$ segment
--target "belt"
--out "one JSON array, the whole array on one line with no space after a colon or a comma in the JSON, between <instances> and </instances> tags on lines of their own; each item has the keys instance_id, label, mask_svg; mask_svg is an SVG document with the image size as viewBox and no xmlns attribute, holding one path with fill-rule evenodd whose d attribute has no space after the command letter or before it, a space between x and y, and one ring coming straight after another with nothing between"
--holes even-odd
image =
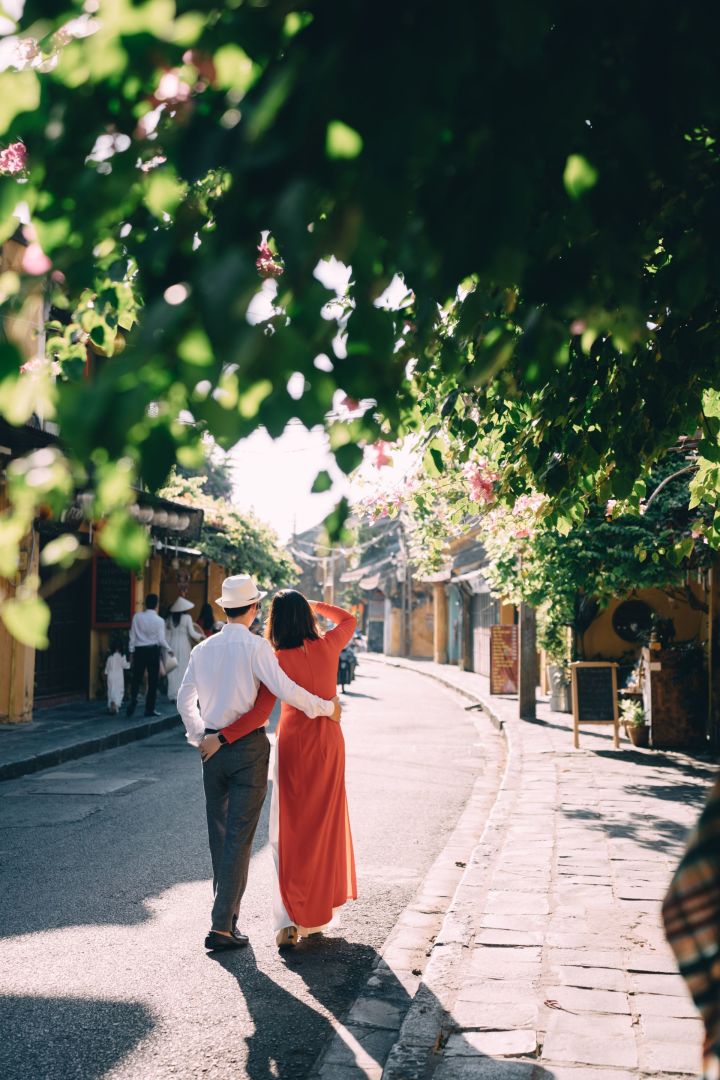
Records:
<instances>
[{"instance_id":1,"label":"belt","mask_svg":"<svg viewBox=\"0 0 720 1080\"><path fill-rule=\"evenodd\" d=\"M204 734L209 735L216 735L221 733L223 729L218 729L204 728ZM265 730L265 725L261 725L261 726L249 732L241 738L246 738L250 735L252 735ZM235 741L241 741L240 739Z\"/></svg>"}]
</instances>

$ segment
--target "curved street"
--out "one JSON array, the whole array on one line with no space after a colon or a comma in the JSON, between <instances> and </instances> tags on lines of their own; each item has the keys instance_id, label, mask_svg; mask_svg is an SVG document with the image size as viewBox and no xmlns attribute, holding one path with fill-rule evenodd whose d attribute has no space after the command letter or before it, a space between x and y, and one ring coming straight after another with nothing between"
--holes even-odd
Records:
<instances>
[{"instance_id":1,"label":"curved street","mask_svg":"<svg viewBox=\"0 0 720 1080\"><path fill-rule=\"evenodd\" d=\"M270 853L267 844L268 796L258 833L241 923L252 944L242 952L213 959L203 949L211 895L199 761L178 730L8 783L0 787L0 953L2 1029L0 1072L4 1078L144 1080L169 1077L305 1078L335 1026L353 1004L397 919L416 893L460 816L485 761L481 737L461 698L425 678L361 659L357 678L346 697L343 723L347 744L347 781L359 876L359 901L345 908L333 936L301 946L285 960L275 948L269 917ZM488 741L498 737L485 720Z\"/></svg>"}]
</instances>

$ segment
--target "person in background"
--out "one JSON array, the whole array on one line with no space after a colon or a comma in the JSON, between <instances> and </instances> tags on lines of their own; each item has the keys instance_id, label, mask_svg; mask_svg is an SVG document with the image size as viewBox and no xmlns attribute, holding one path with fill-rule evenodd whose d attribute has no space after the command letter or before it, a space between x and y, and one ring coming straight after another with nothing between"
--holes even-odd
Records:
<instances>
[{"instance_id":1,"label":"person in background","mask_svg":"<svg viewBox=\"0 0 720 1080\"><path fill-rule=\"evenodd\" d=\"M191 652L194 644L203 640L205 636L203 631L193 623L189 613L195 605L185 597L178 597L171 607L166 623L166 635L171 648L177 659L177 666L168 673L167 697L172 701L176 700L179 689L189 662Z\"/></svg>"},{"instance_id":2,"label":"person in background","mask_svg":"<svg viewBox=\"0 0 720 1080\"><path fill-rule=\"evenodd\" d=\"M144 675L147 671L148 687L145 702L145 716L157 716L161 715L155 709L160 662L160 648L172 652L166 638L164 622L157 612L158 602L157 594L152 593L147 595L145 602L145 610L134 615L131 626L129 640L129 648L132 658L132 675L130 697L127 709L127 715L132 716L136 709L139 690Z\"/></svg>"},{"instance_id":3,"label":"person in background","mask_svg":"<svg viewBox=\"0 0 720 1080\"><path fill-rule=\"evenodd\" d=\"M122 643L115 637L111 642L109 655L105 665L105 673L107 685L108 705L108 711L112 714L117 714L124 698L125 685L124 678L124 671L130 669L130 664L122 650Z\"/></svg>"},{"instance_id":4,"label":"person in background","mask_svg":"<svg viewBox=\"0 0 720 1080\"><path fill-rule=\"evenodd\" d=\"M198 619L198 624L203 631L205 637L207 638L220 631L223 625L216 619L212 607L209 603L205 603L202 607Z\"/></svg>"}]
</instances>

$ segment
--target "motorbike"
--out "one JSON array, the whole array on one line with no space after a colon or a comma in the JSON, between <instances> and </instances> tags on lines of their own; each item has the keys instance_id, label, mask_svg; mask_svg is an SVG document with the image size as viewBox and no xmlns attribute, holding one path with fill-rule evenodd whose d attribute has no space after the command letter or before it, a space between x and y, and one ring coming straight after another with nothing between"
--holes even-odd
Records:
<instances>
[{"instance_id":1,"label":"motorbike","mask_svg":"<svg viewBox=\"0 0 720 1080\"><path fill-rule=\"evenodd\" d=\"M357 657L354 649L352 645L348 645L340 652L337 681L344 693L346 686L352 682L355 676L355 670L357 666Z\"/></svg>"}]
</instances>

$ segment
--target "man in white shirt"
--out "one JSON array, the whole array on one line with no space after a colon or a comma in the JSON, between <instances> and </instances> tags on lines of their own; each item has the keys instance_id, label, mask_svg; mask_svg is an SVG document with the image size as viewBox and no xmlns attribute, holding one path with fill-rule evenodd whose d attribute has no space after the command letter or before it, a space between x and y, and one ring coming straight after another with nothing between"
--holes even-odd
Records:
<instances>
[{"instance_id":1,"label":"man in white shirt","mask_svg":"<svg viewBox=\"0 0 720 1080\"><path fill-rule=\"evenodd\" d=\"M340 721L340 702L321 699L294 683L281 669L268 640L249 632L265 595L248 575L235 575L224 580L219 603L229 620L220 631L194 648L176 701L190 742L201 749L209 840L213 869L214 900L211 929L205 940L205 947L213 952L245 946L249 938L237 930L239 907L246 886L253 839L266 793L270 746L265 724L229 741L222 731L252 709L261 681L277 698L287 701L311 717L328 716Z\"/></svg>"},{"instance_id":2,"label":"man in white shirt","mask_svg":"<svg viewBox=\"0 0 720 1080\"><path fill-rule=\"evenodd\" d=\"M151 593L146 596L144 611L133 615L129 637L129 651L133 660L130 696L126 715L132 716L136 708L139 689L144 674L147 670L148 687L145 702L145 716L159 716L155 709L160 661L160 648L171 651L166 639L164 622L157 612L158 600L157 594Z\"/></svg>"}]
</instances>

